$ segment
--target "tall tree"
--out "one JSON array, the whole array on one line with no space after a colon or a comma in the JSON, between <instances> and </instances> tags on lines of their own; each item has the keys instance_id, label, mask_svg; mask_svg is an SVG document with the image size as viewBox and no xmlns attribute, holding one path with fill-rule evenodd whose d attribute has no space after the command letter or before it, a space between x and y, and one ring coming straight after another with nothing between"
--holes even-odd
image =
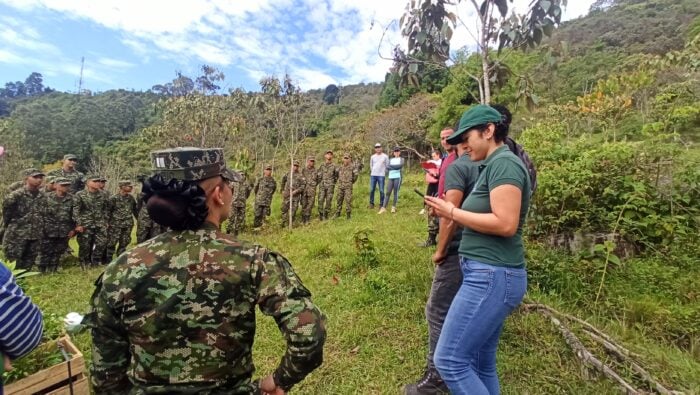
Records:
<instances>
[{"instance_id":1,"label":"tall tree","mask_svg":"<svg viewBox=\"0 0 700 395\"><path fill-rule=\"evenodd\" d=\"M489 103L491 99L491 84L499 78L499 74L508 70L503 64L493 61L491 54L493 46L497 44L498 51L505 47L519 48L524 49L538 45L544 36L549 36L561 20L562 6L566 6L567 0L531 0L526 14L520 15L509 9L510 0L469 0L477 14L477 32L469 32L476 41L476 46L482 60L481 74L473 76L479 85L481 103ZM433 63L440 63L449 58L449 45L453 32L453 27L459 22L469 29L459 16L448 9L465 0L410 0L406 7L406 11L401 19L402 33L408 40L408 51L403 58L394 59L403 64L400 74L414 85L417 81L417 73L419 65L426 62L421 60L421 56Z\"/></svg>"}]
</instances>

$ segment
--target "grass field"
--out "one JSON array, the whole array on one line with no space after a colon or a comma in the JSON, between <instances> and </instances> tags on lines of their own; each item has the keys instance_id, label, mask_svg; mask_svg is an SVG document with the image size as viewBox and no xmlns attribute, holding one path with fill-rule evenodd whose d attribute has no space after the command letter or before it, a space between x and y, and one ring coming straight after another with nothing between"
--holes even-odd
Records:
<instances>
[{"instance_id":1,"label":"grass field","mask_svg":"<svg viewBox=\"0 0 700 395\"><path fill-rule=\"evenodd\" d=\"M315 221L290 232L273 225L258 234L243 233L240 238L262 244L279 251L289 259L314 296L314 300L328 316L328 337L323 365L293 391L302 394L398 394L402 385L416 379L422 373L427 345L427 329L423 311L429 290L433 268L430 258L432 250L416 246L426 237L426 219L417 214L421 207L420 199L411 191L415 186L423 190L422 180L414 175L402 186L397 213L380 215L367 209L367 179L365 175L355 186L353 219L342 218L323 222ZM605 394L620 392L612 382L584 368L549 321L541 315L518 312L507 320L499 350L499 370L504 394ZM593 311L578 299L531 286L528 297L588 320L607 332L631 350L641 354L641 361L663 384L688 393L700 393L700 355L697 338L690 339L690 347L683 348L659 338L643 320L633 322L613 301ZM27 292L42 309L49 320L56 321L70 311L86 312L94 281L102 270L94 269L84 272L76 267L68 267L56 275L31 277L25 281ZM259 314L254 355L259 376L271 373L284 350L284 342L272 319ZM376 261L358 258L354 243L354 235L365 230L377 250ZM633 271L610 274L609 288L615 286L628 292L626 286L644 281ZM621 294L619 300L647 298L664 307L665 300L652 291L647 295L630 286L628 294ZM690 290L698 294L697 268L676 275L688 279ZM86 333L76 336L77 346L90 356L90 338ZM545 247L531 246L530 257L551 256ZM576 298L595 298L595 292L578 294ZM274 206L272 219L279 221L279 208ZM687 325L700 325L691 317ZM679 303L671 295L668 303Z\"/></svg>"}]
</instances>

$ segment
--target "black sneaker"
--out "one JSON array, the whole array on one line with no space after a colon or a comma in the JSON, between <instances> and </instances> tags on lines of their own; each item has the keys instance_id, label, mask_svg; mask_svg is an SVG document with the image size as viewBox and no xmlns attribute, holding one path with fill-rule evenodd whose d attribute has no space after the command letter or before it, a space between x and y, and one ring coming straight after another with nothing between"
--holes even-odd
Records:
<instances>
[{"instance_id":1,"label":"black sneaker","mask_svg":"<svg viewBox=\"0 0 700 395\"><path fill-rule=\"evenodd\" d=\"M450 393L448 388L437 372L433 371L426 371L421 379L415 383L407 384L403 389L403 394L408 395L440 395L444 394L446 395Z\"/></svg>"}]
</instances>

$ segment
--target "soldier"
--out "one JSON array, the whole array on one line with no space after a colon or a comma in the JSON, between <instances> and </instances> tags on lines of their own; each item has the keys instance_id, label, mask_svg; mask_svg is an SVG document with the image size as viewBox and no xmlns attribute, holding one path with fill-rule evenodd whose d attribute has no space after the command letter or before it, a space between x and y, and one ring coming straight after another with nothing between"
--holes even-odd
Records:
<instances>
[{"instance_id":1,"label":"soldier","mask_svg":"<svg viewBox=\"0 0 700 395\"><path fill-rule=\"evenodd\" d=\"M272 165L266 165L263 173L263 177L259 178L254 188L255 196L254 223L254 228L258 228L262 226L265 217L270 217L270 209L272 198L276 190L276 182L272 176Z\"/></svg>"},{"instance_id":2,"label":"soldier","mask_svg":"<svg viewBox=\"0 0 700 395\"><path fill-rule=\"evenodd\" d=\"M291 216L292 221L296 215L302 192L303 192L307 182L299 171L299 162L294 160L292 170L293 174L292 181L288 183L289 173L287 173L282 177L281 186L283 200L281 209L282 215L282 224L289 222L290 204L290 198L291 200Z\"/></svg>"},{"instance_id":3,"label":"soldier","mask_svg":"<svg viewBox=\"0 0 700 395\"><path fill-rule=\"evenodd\" d=\"M104 262L107 243L106 237L108 225L107 221L108 215L109 203L106 195L100 188L100 181L101 177L97 175L91 175L87 177L87 184L86 189L75 194L74 198L73 217L76 223L76 229L79 248L79 259L81 266L86 267L92 265L98 265Z\"/></svg>"},{"instance_id":4,"label":"soldier","mask_svg":"<svg viewBox=\"0 0 700 395\"><path fill-rule=\"evenodd\" d=\"M41 244L41 256L39 260L39 268L42 273L49 273L57 271L61 257L68 248L69 239L75 235L75 222L73 219L73 195L68 193L72 183L71 179L60 177L55 179L55 191L47 194L46 201L43 214L45 222L44 238Z\"/></svg>"},{"instance_id":5,"label":"soldier","mask_svg":"<svg viewBox=\"0 0 700 395\"><path fill-rule=\"evenodd\" d=\"M241 174L242 179L234 185L234 194L232 204L231 212L226 229L226 233L231 234L235 237L238 235L239 231L243 230L245 226L246 201L250 195L252 188L245 175Z\"/></svg>"},{"instance_id":6,"label":"soldier","mask_svg":"<svg viewBox=\"0 0 700 395\"><path fill-rule=\"evenodd\" d=\"M122 180L118 182L119 188L119 193L114 195L109 198L109 230L110 242L106 249L106 261L111 261L113 255L116 249L117 256L122 254L131 242L131 234L134 223L134 218L138 215L136 199L131 195L133 186L130 180Z\"/></svg>"},{"instance_id":7,"label":"soldier","mask_svg":"<svg viewBox=\"0 0 700 395\"><path fill-rule=\"evenodd\" d=\"M327 150L324 156L325 160L325 163L321 165L318 171L320 175L319 189L318 194L318 206L319 216L321 220L328 219L328 214L331 209L332 201L335 187L338 177L338 167L333 162L333 153L331 150Z\"/></svg>"},{"instance_id":8,"label":"soldier","mask_svg":"<svg viewBox=\"0 0 700 395\"><path fill-rule=\"evenodd\" d=\"M173 229L128 251L107 267L92 300L92 310L86 319L91 329L94 348L90 375L95 393L284 394L322 363L325 334L325 317L311 300L311 296L285 257L261 246L240 241L219 231L220 225L229 215L233 195L232 182L239 180L239 175L226 168L222 149L177 148L152 153L156 173L146 181L144 189L148 209L155 221ZM256 304L264 314L273 317L287 342L286 352L274 372L258 382L252 382L253 368L252 349L256 324L255 313Z\"/></svg>"},{"instance_id":9,"label":"soldier","mask_svg":"<svg viewBox=\"0 0 700 395\"><path fill-rule=\"evenodd\" d=\"M307 165L302 172L302 175L306 181L306 184L303 192L301 196L302 216L302 223L308 223L310 219L316 196L316 188L321 180L321 174L318 169L315 168L315 158L310 156L307 160Z\"/></svg>"},{"instance_id":10,"label":"soldier","mask_svg":"<svg viewBox=\"0 0 700 395\"><path fill-rule=\"evenodd\" d=\"M341 214L343 202L345 202L347 220L351 218L351 214L352 208L351 204L352 194L352 188L358 177L358 172L355 166L351 162L349 154L345 154L343 157L343 163L338 170L338 189L337 206L335 218L338 218Z\"/></svg>"},{"instance_id":11,"label":"soldier","mask_svg":"<svg viewBox=\"0 0 700 395\"><path fill-rule=\"evenodd\" d=\"M62 168L49 172L48 175L50 176L67 178L72 181L70 191L70 193L76 193L83 190L85 186L85 178L84 174L76 170L75 167L77 163L77 157L72 154L66 154L63 158Z\"/></svg>"},{"instance_id":12,"label":"soldier","mask_svg":"<svg viewBox=\"0 0 700 395\"><path fill-rule=\"evenodd\" d=\"M31 269L35 262L40 250L40 238L43 233L44 220L43 215L46 202L46 195L40 191L45 174L36 169L31 168L24 171L24 187L11 193L3 202L2 211L5 227L5 232L3 240L3 247L5 258L9 261L16 261L16 269Z\"/></svg>"},{"instance_id":13,"label":"soldier","mask_svg":"<svg viewBox=\"0 0 700 395\"><path fill-rule=\"evenodd\" d=\"M55 189L55 181L56 177L52 176L46 176L45 179L44 188L42 192L47 195L51 194Z\"/></svg>"}]
</instances>

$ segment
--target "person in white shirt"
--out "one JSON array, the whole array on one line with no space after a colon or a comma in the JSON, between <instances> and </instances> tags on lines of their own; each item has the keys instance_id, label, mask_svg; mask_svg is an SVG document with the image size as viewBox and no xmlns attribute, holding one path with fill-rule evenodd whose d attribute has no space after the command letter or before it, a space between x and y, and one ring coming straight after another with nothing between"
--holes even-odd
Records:
<instances>
[{"instance_id":1,"label":"person in white shirt","mask_svg":"<svg viewBox=\"0 0 700 395\"><path fill-rule=\"evenodd\" d=\"M380 199L379 206L383 207L385 196L384 189L385 177L389 161L388 156L382 152L382 147L380 143L376 143L374 147L374 153L370 159L370 187L369 208L374 209L374 204L375 188L379 186Z\"/></svg>"},{"instance_id":2,"label":"person in white shirt","mask_svg":"<svg viewBox=\"0 0 700 395\"><path fill-rule=\"evenodd\" d=\"M404 160L401 156L401 152L400 147L396 146L393 150L393 157L389 159L388 172L388 177L386 191L386 198L382 206L379 211L379 214L386 212L386 208L390 199L392 198L392 191L393 193L393 202L391 212L395 214L398 200L398 195L402 179L401 169L404 165Z\"/></svg>"}]
</instances>

